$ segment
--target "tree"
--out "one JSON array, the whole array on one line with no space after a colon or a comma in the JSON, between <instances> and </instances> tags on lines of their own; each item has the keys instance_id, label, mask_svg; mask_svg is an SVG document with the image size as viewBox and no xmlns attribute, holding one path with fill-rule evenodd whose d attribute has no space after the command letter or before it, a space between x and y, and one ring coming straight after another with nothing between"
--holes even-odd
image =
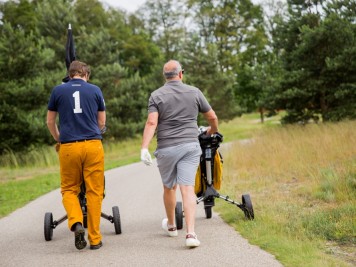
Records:
<instances>
[{"instance_id":1,"label":"tree","mask_svg":"<svg viewBox=\"0 0 356 267\"><path fill-rule=\"evenodd\" d=\"M229 0L220 1L210 0L206 1L192 0L188 0L188 4L194 11L195 22L198 28L199 35L202 39L202 44L207 45L212 43L216 44L218 56L218 60L221 71L232 71L234 74L241 64L240 62L245 60L244 64L255 64L255 54L265 47L265 42L262 11L260 6L253 5L250 0L241 0L237 1ZM244 51L244 56L239 56Z\"/></svg>"},{"instance_id":2,"label":"tree","mask_svg":"<svg viewBox=\"0 0 356 267\"><path fill-rule=\"evenodd\" d=\"M250 0L244 0L234 1L230 0L218 1L211 0L207 1L189 0L188 5L193 9L195 22L198 27L198 33L201 39L201 43L204 48L211 44L215 44L217 56L215 64L219 67L220 74L234 79L236 81L230 85L234 90L233 94L236 107L232 110L238 110L238 113L245 112L250 112L259 109L262 113L262 101L260 101L261 93L263 90L263 83L257 82L256 70L259 63L262 65L268 39L263 26L263 15L261 7L257 5L253 5ZM231 98L231 95L226 96ZM233 111L232 114L237 114Z\"/></svg>"},{"instance_id":3,"label":"tree","mask_svg":"<svg viewBox=\"0 0 356 267\"><path fill-rule=\"evenodd\" d=\"M304 10L316 10L302 4L296 5L294 4L291 9L291 18L281 27L278 44L285 49L282 58L284 66L284 77L275 99L276 108L282 108L287 110L287 115L282 121L287 122L306 122L311 119L317 122L321 117L323 121L334 120L339 120L347 118L355 118L355 92L354 87L356 75L353 61L355 57L355 26L347 20L340 17L337 13L325 12L326 16L319 11L312 13Z\"/></svg>"},{"instance_id":4,"label":"tree","mask_svg":"<svg viewBox=\"0 0 356 267\"><path fill-rule=\"evenodd\" d=\"M0 4L0 11L2 15L1 21L9 23L15 28L24 30L25 33L30 32L36 30L38 21L34 5L32 5L30 1L26 0L15 1L11 0Z\"/></svg>"},{"instance_id":5,"label":"tree","mask_svg":"<svg viewBox=\"0 0 356 267\"><path fill-rule=\"evenodd\" d=\"M99 33L101 29L108 27L108 20L107 13L104 8L101 2L97 0L76 0L74 4L74 8L77 20L79 26L85 26L89 33Z\"/></svg>"},{"instance_id":6,"label":"tree","mask_svg":"<svg viewBox=\"0 0 356 267\"><path fill-rule=\"evenodd\" d=\"M145 22L149 35L156 44L162 49L165 61L176 58L178 53L182 48L185 42L186 12L186 8L181 0L173 2L169 0L148 0L140 10L140 17L142 17Z\"/></svg>"},{"instance_id":7,"label":"tree","mask_svg":"<svg viewBox=\"0 0 356 267\"><path fill-rule=\"evenodd\" d=\"M48 66L49 69L54 70L52 69L62 68L64 74L65 68L64 64L65 50L65 46L66 42L68 25L71 24L73 27L73 34L75 38L76 38L79 27L77 27L77 18L75 15L72 3L74 1L68 0L51 0L43 1L45 0L37 1L32 2L36 9L36 16L38 19L38 26L39 36L44 39L46 47L51 48L51 50L55 51L55 59L50 67Z\"/></svg>"},{"instance_id":8,"label":"tree","mask_svg":"<svg viewBox=\"0 0 356 267\"><path fill-rule=\"evenodd\" d=\"M219 65L217 64L218 60L218 55L216 46L213 44L209 45L207 49L201 47L198 36L190 39L193 40L187 45L180 57L181 58L181 62L185 70L185 73L184 77L187 83L198 87L205 95L218 116L220 120L229 120L241 114L241 109L236 101L236 97L234 91L235 77L221 71Z\"/></svg>"}]
</instances>

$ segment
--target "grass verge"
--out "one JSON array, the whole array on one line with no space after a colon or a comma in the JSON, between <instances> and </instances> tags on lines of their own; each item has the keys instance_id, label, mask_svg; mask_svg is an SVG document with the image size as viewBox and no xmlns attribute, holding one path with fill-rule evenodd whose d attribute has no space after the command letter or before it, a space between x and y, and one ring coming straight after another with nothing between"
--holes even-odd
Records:
<instances>
[{"instance_id":1,"label":"grass verge","mask_svg":"<svg viewBox=\"0 0 356 267\"><path fill-rule=\"evenodd\" d=\"M7 182L0 185L0 202L1 206L0 211L0 218L19 208L31 201L48 192L52 191L60 186L60 181L58 172L51 174L43 174L29 179L12 181Z\"/></svg>"},{"instance_id":2,"label":"grass verge","mask_svg":"<svg viewBox=\"0 0 356 267\"><path fill-rule=\"evenodd\" d=\"M280 127L258 133L250 143L246 144L235 143L224 151L224 177L221 192L239 200L242 194L248 192L251 196L255 212L255 221L246 221L242 212L237 207L217 201L217 210L226 221L232 225L245 237L251 242L272 253L286 266L355 266L356 261L356 137L354 133L356 122L343 122L345 123L299 126Z\"/></svg>"}]
</instances>

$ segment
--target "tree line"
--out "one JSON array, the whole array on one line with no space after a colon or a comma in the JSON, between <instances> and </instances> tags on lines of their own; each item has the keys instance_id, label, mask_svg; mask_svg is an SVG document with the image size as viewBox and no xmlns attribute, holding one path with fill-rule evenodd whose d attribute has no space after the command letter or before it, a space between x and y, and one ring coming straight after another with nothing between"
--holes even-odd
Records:
<instances>
[{"instance_id":1,"label":"tree line","mask_svg":"<svg viewBox=\"0 0 356 267\"><path fill-rule=\"evenodd\" d=\"M306 123L310 121L337 121L356 118L356 0L268 0L262 5L253 4L251 0L149 0L136 12L132 14L119 9L106 6L97 0L10 0L0 4L0 152L29 150L39 145L54 143L45 126L48 98L53 87L61 82L66 75L65 58L65 47L68 24L72 25L77 58L92 66L91 82L98 85L102 90L106 101L108 130L106 138L116 140L131 137L142 132L147 114L147 103L150 92L163 85L162 66L169 59L179 60L185 70L185 82L200 88L206 95L221 120L229 120L244 113L259 110L262 119L281 110L286 110L282 123Z\"/></svg>"}]
</instances>

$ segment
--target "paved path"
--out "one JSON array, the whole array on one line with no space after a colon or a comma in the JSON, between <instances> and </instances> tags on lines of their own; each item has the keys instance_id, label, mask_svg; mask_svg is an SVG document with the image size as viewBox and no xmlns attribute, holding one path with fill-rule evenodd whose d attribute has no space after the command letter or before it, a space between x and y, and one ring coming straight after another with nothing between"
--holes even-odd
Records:
<instances>
[{"instance_id":1,"label":"paved path","mask_svg":"<svg viewBox=\"0 0 356 267\"><path fill-rule=\"evenodd\" d=\"M186 249L185 244L185 234L184 230L179 231L179 236L174 238L166 237L161 229L161 221L164 216L164 209L162 201L162 188L158 170L156 166L147 167L142 162L106 171L106 196L103 202L103 212L112 215L112 206L119 206L121 217L122 235L115 235L114 225L104 218L101 225L104 246L95 252L87 248L79 252L74 246L74 236L67 228L67 221L57 226L53 233L53 239L47 242L44 238L44 214L48 211L52 212L55 220L64 215L59 189L48 193L0 220L0 266L136 266L217 266L221 265L251 267L282 266L273 256L255 246L251 245L229 226L214 212L212 219L206 219L202 202L197 206L196 230L202 245L194 249ZM235 212L243 212L237 208Z\"/></svg>"}]
</instances>

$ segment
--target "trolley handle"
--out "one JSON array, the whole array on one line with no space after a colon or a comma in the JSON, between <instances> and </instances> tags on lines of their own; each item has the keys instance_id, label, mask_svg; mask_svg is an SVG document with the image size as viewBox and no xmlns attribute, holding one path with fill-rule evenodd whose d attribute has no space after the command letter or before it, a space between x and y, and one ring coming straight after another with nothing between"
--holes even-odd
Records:
<instances>
[{"instance_id":1,"label":"trolley handle","mask_svg":"<svg viewBox=\"0 0 356 267\"><path fill-rule=\"evenodd\" d=\"M218 132L215 133L211 135L207 135L207 131L203 131L205 132L201 132L198 137L201 144L202 145L208 145L206 144L215 145L219 145L222 141L223 143L223 135Z\"/></svg>"}]
</instances>

